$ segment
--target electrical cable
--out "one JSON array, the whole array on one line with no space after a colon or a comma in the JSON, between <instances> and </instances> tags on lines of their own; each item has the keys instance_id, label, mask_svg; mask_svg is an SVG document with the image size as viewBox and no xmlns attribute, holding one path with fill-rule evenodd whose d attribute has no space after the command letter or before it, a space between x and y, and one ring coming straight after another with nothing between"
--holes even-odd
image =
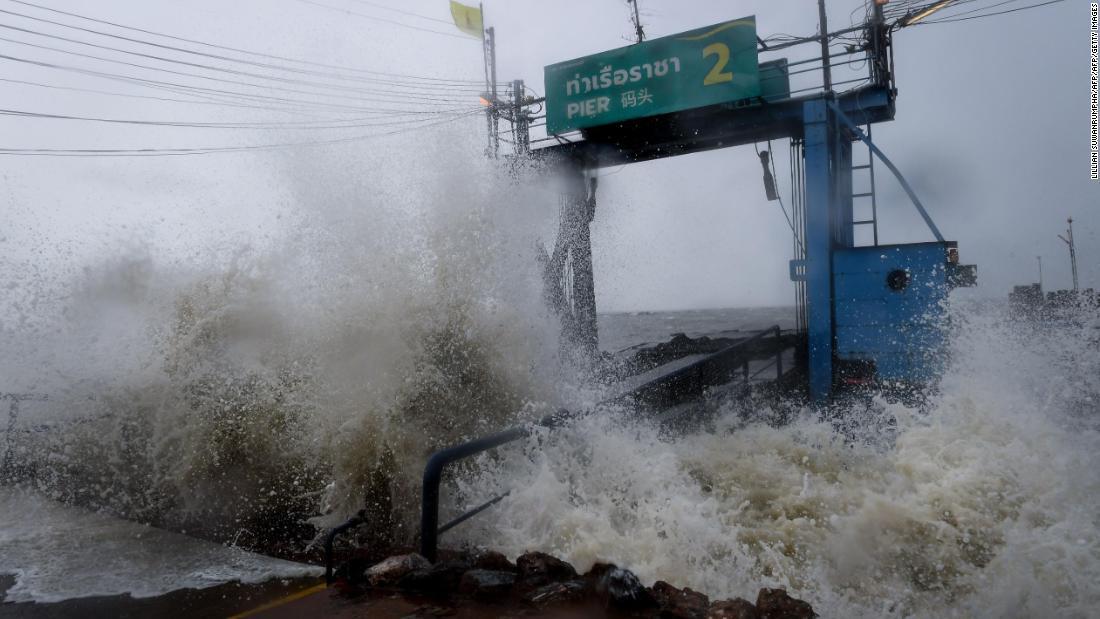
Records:
<instances>
[{"instance_id":1,"label":"electrical cable","mask_svg":"<svg viewBox=\"0 0 1100 619\"><path fill-rule=\"evenodd\" d=\"M322 140L224 147L189 148L167 149L159 148L125 149L20 149L7 148L0 149L0 155L17 156L69 156L92 157L167 156L177 156L237 152L274 150L306 146L328 145L361 141L374 138L383 137L420 130L453 122L480 113L476 111L439 121L425 124L415 127L396 130L387 132Z\"/></svg>"},{"instance_id":2,"label":"electrical cable","mask_svg":"<svg viewBox=\"0 0 1100 619\"><path fill-rule=\"evenodd\" d=\"M422 92L410 93L327 84L319 82L272 76L180 60L102 45L4 24L0 24L1 28L90 47L163 62L234 75L323 89L386 96L393 94L412 100L437 100L443 97L424 97ZM59 48L43 47L47 49L64 53L76 53ZM27 45L33 45L26 42L1 38L0 40ZM158 67L150 67L146 65L133 65L152 70L168 70ZM96 56L89 57L116 63L115 60ZM192 74L183 74L194 77L209 78ZM448 95L453 96L459 94L448 91ZM268 88L269 86L252 85L257 87ZM0 9L0 13L6 12Z\"/></svg>"},{"instance_id":3,"label":"electrical cable","mask_svg":"<svg viewBox=\"0 0 1100 619\"><path fill-rule=\"evenodd\" d=\"M370 108L336 103L322 102L255 94L189 85L98 71L0 54L1 59L116 81L141 85L146 87L180 93L197 92L214 96L226 96L241 100L287 106L302 106L313 109L343 110L349 112L428 114L449 111L445 109L435 109L431 110L410 108L403 109L383 108Z\"/></svg>"},{"instance_id":4,"label":"electrical cable","mask_svg":"<svg viewBox=\"0 0 1100 619\"><path fill-rule=\"evenodd\" d=\"M915 25L936 24L966 21L1011 13L1037 8L1062 2L1066 0L1048 0L1048 1L1031 5L990 13L954 18L943 18L935 20L928 20L920 22Z\"/></svg>"},{"instance_id":5,"label":"electrical cable","mask_svg":"<svg viewBox=\"0 0 1100 619\"><path fill-rule=\"evenodd\" d=\"M283 87L276 87L260 84L232 80L141 64L63 49L0 37L1 41L42 49L75 56L152 71L157 71L174 75L266 90L270 90L319 97L332 97L363 102L386 103L402 103L402 100L368 98L368 97L331 93L322 93ZM447 105L461 102L461 99L444 99L440 98L427 105Z\"/></svg>"},{"instance_id":6,"label":"electrical cable","mask_svg":"<svg viewBox=\"0 0 1100 619\"><path fill-rule=\"evenodd\" d=\"M394 8L366 0L350 0L352 1L361 4L405 15L449 25L449 26L453 25L453 21L422 15L421 14Z\"/></svg>"},{"instance_id":7,"label":"electrical cable","mask_svg":"<svg viewBox=\"0 0 1100 619\"><path fill-rule=\"evenodd\" d=\"M324 8L371 20L387 23L414 30L471 41L477 40L470 36L440 31L404 23L399 21L381 17L368 15L354 11L317 2L313 0L296 0L299 2L306 4Z\"/></svg>"},{"instance_id":8,"label":"electrical cable","mask_svg":"<svg viewBox=\"0 0 1100 619\"><path fill-rule=\"evenodd\" d=\"M447 83L431 84L342 75L242 59L192 50L78 26L6 10L0 8L0 13L105 37L172 51L180 52L197 56L281 71L325 77L331 79L369 83L378 83L415 90L432 89L454 89L479 92L481 88L472 84L455 84ZM69 39L55 35L48 35L38 31L20 29L12 26L5 26L6 28L88 45L96 45L82 41ZM120 50L116 48L100 47L125 53L134 53L127 50ZM152 58L163 59L157 56L145 56Z\"/></svg>"},{"instance_id":9,"label":"electrical cable","mask_svg":"<svg viewBox=\"0 0 1100 619\"><path fill-rule=\"evenodd\" d=\"M240 122L236 123L222 122L153 121L130 119L120 119L52 114L19 110L0 109L0 115L43 119L81 121L104 123L155 126L213 129L324 129L365 128L375 126L386 126L424 122L425 118L391 120L389 119L378 122L366 122L370 118L347 119L336 121L260 122ZM460 115L482 111L478 108L472 108L458 114Z\"/></svg>"},{"instance_id":10,"label":"electrical cable","mask_svg":"<svg viewBox=\"0 0 1100 619\"><path fill-rule=\"evenodd\" d=\"M125 25L110 21L90 17L76 13L61 10L23 0L6 0L10 2L50 12L131 31L215 49L249 55L256 57L295 63L323 68L396 78L442 83L483 84L485 80L457 80L380 71L322 63L254 51L196 40Z\"/></svg>"}]
</instances>

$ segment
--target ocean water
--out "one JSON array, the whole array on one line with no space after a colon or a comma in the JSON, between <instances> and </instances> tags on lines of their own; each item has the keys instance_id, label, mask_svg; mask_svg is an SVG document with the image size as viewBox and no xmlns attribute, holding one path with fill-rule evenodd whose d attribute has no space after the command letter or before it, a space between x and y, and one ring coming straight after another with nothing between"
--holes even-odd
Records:
<instances>
[{"instance_id":1,"label":"ocean water","mask_svg":"<svg viewBox=\"0 0 1100 619\"><path fill-rule=\"evenodd\" d=\"M485 457L481 471L460 486L470 505L509 488L513 491L496 509L455 536L516 554L536 547L564 557L583 569L599 560L631 567L644 581L665 580L719 597L752 597L759 586L779 586L811 602L824 617L1095 617L1100 589L1100 321L1093 312L1074 324L1039 326L1017 323L998 304L954 302L950 368L936 394L919 410L878 398L825 411L789 409L794 421L778 426L768 423L774 405L728 403L714 426L682 436L667 436L622 414L597 412L569 430L540 435L499 460Z\"/></svg>"},{"instance_id":2,"label":"ocean water","mask_svg":"<svg viewBox=\"0 0 1100 619\"><path fill-rule=\"evenodd\" d=\"M430 153L398 144L281 162L295 188L283 213L256 243L242 242L240 231L205 229L174 247L134 241L134 230L158 230L159 222L103 219L106 229L0 254L7 293L0 301L0 392L49 396L24 402L1 426L0 514L44 514L31 520L0 520L0 571L17 575L12 599L45 601L128 589L144 596L220 578L255 579L290 567L242 563L224 548L204 546L183 566L147 554L120 521L140 523L250 550L308 543L321 531L369 504L374 513L372 535L399 543L415 541L421 468L433 450L565 407L591 411L570 428L537 436L474 461L446 484L444 509L450 514L512 488L501 504L449 533L444 543L485 545L515 555L532 548L553 552L583 568L598 560L620 563L647 581L662 579L719 597L751 594L762 585L782 586L834 617L1088 617L1100 605L1100 344L1094 315L1048 329L1014 322L997 304L951 303L950 369L929 402L917 409L876 397L818 412L779 402L721 402L715 423L686 435L667 436L624 410L595 407L606 393L559 355L559 320L543 307L535 244L553 242L559 192L554 179L469 156L481 147L473 128L440 134L440 148ZM614 351L679 333L719 335L793 322L789 307L603 315L603 348ZM86 557L58 553L66 538L50 534L99 526L118 532L96 549L137 557L138 572L88 569ZM44 224L22 236L37 239L60 233ZM373 172L349 182L348 160Z\"/></svg>"},{"instance_id":3,"label":"ocean water","mask_svg":"<svg viewBox=\"0 0 1100 619\"><path fill-rule=\"evenodd\" d=\"M649 311L606 313L598 315L597 325L601 349L610 352L619 352L644 344L653 344L666 341L674 334L681 333L694 338L702 336L717 337L736 337L778 325L784 330L795 328L795 307L766 307L716 308L681 311Z\"/></svg>"}]
</instances>

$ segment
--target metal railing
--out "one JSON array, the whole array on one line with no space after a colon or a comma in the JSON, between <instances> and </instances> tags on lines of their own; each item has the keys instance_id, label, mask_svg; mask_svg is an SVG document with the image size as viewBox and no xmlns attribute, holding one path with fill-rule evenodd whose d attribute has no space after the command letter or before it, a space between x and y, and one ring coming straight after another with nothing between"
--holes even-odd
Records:
<instances>
[{"instance_id":1,"label":"metal railing","mask_svg":"<svg viewBox=\"0 0 1100 619\"><path fill-rule=\"evenodd\" d=\"M693 394L701 392L705 389L734 380L739 369L746 382L751 378L749 374L749 362L762 356L757 345L766 337L774 334L775 340L777 379L783 375L782 353L789 347L782 338L782 329L776 324L694 363L663 375L611 400L620 404L643 404L653 407L669 407Z\"/></svg>"},{"instance_id":2,"label":"metal railing","mask_svg":"<svg viewBox=\"0 0 1100 619\"><path fill-rule=\"evenodd\" d=\"M436 452L429 459L423 474L421 529L421 555L435 563L437 556L439 535L490 507L504 498L510 491L504 493L450 521L442 527L438 526L440 486L444 469L450 464L528 436L537 427L551 428L561 424L572 417L572 413L563 409L532 424L516 426L493 435L483 437Z\"/></svg>"},{"instance_id":3,"label":"metal railing","mask_svg":"<svg viewBox=\"0 0 1100 619\"><path fill-rule=\"evenodd\" d=\"M443 472L448 465L528 436L537 428L554 428L573 418L575 414L563 409L532 424L516 426L495 434L450 447L434 453L429 459L423 474L421 528L421 555L433 562L437 560L439 538L441 534L493 506L510 494L509 490L439 526L439 498ZM685 377L695 380L697 384L713 385L730 380L739 368L749 380L748 365L753 356L752 346L768 335L774 334L777 339L782 335L780 327L776 324L702 360L645 384L627 393L604 401L599 404L612 403L635 394L659 387L658 383L672 381ZM789 348L777 346L774 365L777 370L777 379L783 376L782 354ZM705 367L701 374L698 369L709 363L711 367Z\"/></svg>"}]
</instances>

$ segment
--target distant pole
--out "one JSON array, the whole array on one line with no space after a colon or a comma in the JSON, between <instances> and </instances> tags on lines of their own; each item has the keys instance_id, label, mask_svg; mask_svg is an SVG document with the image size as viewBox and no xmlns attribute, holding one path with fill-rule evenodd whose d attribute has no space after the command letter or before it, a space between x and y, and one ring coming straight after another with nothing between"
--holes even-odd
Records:
<instances>
[{"instance_id":1,"label":"distant pole","mask_svg":"<svg viewBox=\"0 0 1100 619\"><path fill-rule=\"evenodd\" d=\"M528 120L525 112L523 103L524 97L524 84L523 80L515 80L513 83L513 100L514 104L513 115L513 125L515 137L515 146L516 154L524 154L528 152L529 148L529 137Z\"/></svg>"},{"instance_id":2,"label":"distant pole","mask_svg":"<svg viewBox=\"0 0 1100 619\"><path fill-rule=\"evenodd\" d=\"M486 84L486 91L489 97L489 104L486 109L487 129L487 152L495 158L499 154L498 121L495 108L497 100L495 51L495 33L493 27L485 28L485 15L483 4L479 3L479 10L482 22L481 36L483 45L483 61Z\"/></svg>"},{"instance_id":3,"label":"distant pole","mask_svg":"<svg viewBox=\"0 0 1100 619\"><path fill-rule=\"evenodd\" d=\"M638 6L638 0L628 0L628 3L632 5L633 11L633 22L635 29L637 39L637 43L643 42L645 36L643 28L640 21Z\"/></svg>"},{"instance_id":4,"label":"distant pole","mask_svg":"<svg viewBox=\"0 0 1100 619\"><path fill-rule=\"evenodd\" d=\"M493 105L492 124L492 137L493 141L492 150L494 158L499 157L499 120L495 107L498 99L496 67L495 44L495 31L493 27L487 29L488 34L490 67L491 93Z\"/></svg>"},{"instance_id":5,"label":"distant pole","mask_svg":"<svg viewBox=\"0 0 1100 619\"><path fill-rule=\"evenodd\" d=\"M818 0L820 28L820 39L822 54L823 84L825 92L830 92L832 89L830 58L825 0Z\"/></svg>"},{"instance_id":6,"label":"distant pole","mask_svg":"<svg viewBox=\"0 0 1100 619\"><path fill-rule=\"evenodd\" d=\"M1067 234L1068 238L1058 235L1060 239L1064 241L1068 245L1070 254L1073 290L1076 293L1079 289L1078 275L1072 225L1073 219L1071 217L1067 219L1068 227Z\"/></svg>"},{"instance_id":7,"label":"distant pole","mask_svg":"<svg viewBox=\"0 0 1100 619\"><path fill-rule=\"evenodd\" d=\"M1042 261L1041 256L1036 256L1038 263L1038 273L1039 277L1038 281L1039 283L1040 291L1042 291L1043 284Z\"/></svg>"},{"instance_id":8,"label":"distant pole","mask_svg":"<svg viewBox=\"0 0 1100 619\"><path fill-rule=\"evenodd\" d=\"M887 31L882 3L878 0L872 0L871 26L870 27L872 47L873 67L873 76L875 84L884 85L888 82L888 63L885 57L886 44L887 40L886 35Z\"/></svg>"}]
</instances>

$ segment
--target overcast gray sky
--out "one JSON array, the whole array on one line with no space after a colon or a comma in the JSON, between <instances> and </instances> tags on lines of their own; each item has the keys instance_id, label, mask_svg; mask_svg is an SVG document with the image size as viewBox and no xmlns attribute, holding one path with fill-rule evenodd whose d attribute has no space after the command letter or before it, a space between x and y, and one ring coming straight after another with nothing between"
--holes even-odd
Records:
<instances>
[{"instance_id":1,"label":"overcast gray sky","mask_svg":"<svg viewBox=\"0 0 1100 619\"><path fill-rule=\"evenodd\" d=\"M1047 288L1070 285L1067 250L1056 235L1064 231L1066 216L1074 217L1082 286L1100 286L1100 185L1089 179L1089 2L1069 0L1038 9L971 21L915 27L896 33L897 119L875 127L875 140L907 175L946 237L958 241L963 262L978 264L981 286L972 294L1001 297L1014 285L1036 280L1036 256L1042 255ZM751 145L603 171L593 232L598 300L603 311L792 304L794 292L787 276L791 234L776 203L764 200L759 164ZM7 256L49 251L52 259L79 265L84 257L109 251L126 240L199 253L205 234L231 229L243 243L262 246L279 214L291 211L301 195L286 188L286 168L264 153L132 159L4 157L0 210ZM480 46L476 41L400 27L363 14L456 34L448 25L377 8L381 5L448 20L446 0L397 1L315 0L362 16L296 0L98 1L40 0L42 4L149 30L283 56L397 73L481 79ZM485 6L488 24L497 28L499 79L522 78L541 94L543 65L627 44L633 31L626 2L618 0L489 0ZM252 136L190 128L132 127L6 116L0 124L8 148L186 147L287 141L289 132ZM756 15L759 34L811 35L817 28L816 2L639 0L646 32L652 38L746 15ZM0 82L6 108L58 114L205 121L242 120L241 114L182 104L104 96ZM880 168L881 242L919 241L931 238L900 189ZM3 59L0 78L165 97L179 96ZM0 40L3 55L149 77L149 72ZM139 47L0 13L1 23L135 50ZM830 26L840 29L862 14L861 0L830 0ZM7 29L0 37L115 57L121 56ZM371 162L348 162L343 176L368 189ZM0 9L95 27L3 0ZM785 141L775 144L782 195L788 196ZM795 48L790 59L805 57L811 49Z\"/></svg>"}]
</instances>

